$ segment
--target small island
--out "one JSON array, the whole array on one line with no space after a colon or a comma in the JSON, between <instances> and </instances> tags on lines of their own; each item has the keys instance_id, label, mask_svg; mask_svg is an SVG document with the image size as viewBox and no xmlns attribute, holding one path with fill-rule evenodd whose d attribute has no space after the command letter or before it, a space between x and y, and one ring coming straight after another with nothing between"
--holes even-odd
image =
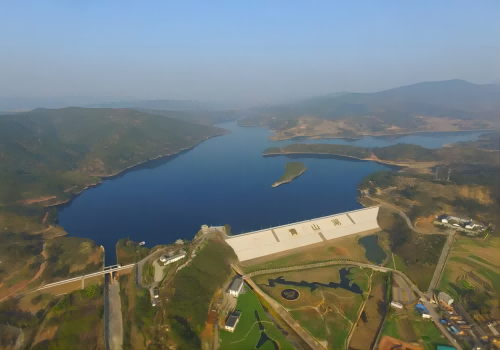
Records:
<instances>
[{"instance_id":1,"label":"small island","mask_svg":"<svg viewBox=\"0 0 500 350\"><path fill-rule=\"evenodd\" d=\"M282 184L290 183L292 181L299 176L304 173L307 169L303 163L301 162L287 162L286 165L286 169L284 174L277 182L273 183L272 187L276 187Z\"/></svg>"}]
</instances>

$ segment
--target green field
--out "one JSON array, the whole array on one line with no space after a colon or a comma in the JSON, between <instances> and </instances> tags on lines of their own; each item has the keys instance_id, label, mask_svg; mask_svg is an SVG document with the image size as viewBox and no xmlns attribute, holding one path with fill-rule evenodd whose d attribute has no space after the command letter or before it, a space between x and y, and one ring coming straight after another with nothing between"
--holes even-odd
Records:
<instances>
[{"instance_id":1,"label":"green field","mask_svg":"<svg viewBox=\"0 0 500 350\"><path fill-rule=\"evenodd\" d=\"M236 310L241 311L241 316L234 333L228 332L223 330L219 331L220 339L220 350L225 350L254 349L260 337L260 332L254 310L257 310L260 318L265 329L265 333L272 339L278 342L280 349L295 349L287 339L276 327L267 316L257 298L247 285L245 286L246 292L239 295ZM275 350L274 346L271 341L267 341L258 349L265 350Z\"/></svg>"},{"instance_id":2,"label":"green field","mask_svg":"<svg viewBox=\"0 0 500 350\"><path fill-rule=\"evenodd\" d=\"M372 270L340 265L335 266L315 268L306 270L292 271L255 276L253 279L265 293L280 303L303 328L319 341L327 341L327 349L344 349L346 338L365 295L357 294L342 288L331 288L326 286L331 282L340 282L340 270L345 267L350 268L348 276L350 283L358 285L365 294L368 289L368 281ZM311 285L288 285L277 282L274 287L270 285L270 280L282 277L286 281L301 281L307 283L315 282L315 289L311 290ZM293 288L299 292L300 296L297 300L289 301L282 298L281 291L286 288Z\"/></svg>"},{"instance_id":3,"label":"green field","mask_svg":"<svg viewBox=\"0 0 500 350\"><path fill-rule=\"evenodd\" d=\"M398 328L397 315L393 314L389 316L388 315L383 327L383 328L381 332L381 336L379 338L386 335L392 337L396 339L401 339Z\"/></svg>"},{"instance_id":4,"label":"green field","mask_svg":"<svg viewBox=\"0 0 500 350\"><path fill-rule=\"evenodd\" d=\"M426 350L434 350L436 345L450 345L447 339L444 337L431 320L425 320L418 316L410 313L406 313L402 315L395 314L391 312L387 317L380 335L379 340L384 336L388 336L407 342L412 342L408 337L415 337L421 339Z\"/></svg>"}]
</instances>

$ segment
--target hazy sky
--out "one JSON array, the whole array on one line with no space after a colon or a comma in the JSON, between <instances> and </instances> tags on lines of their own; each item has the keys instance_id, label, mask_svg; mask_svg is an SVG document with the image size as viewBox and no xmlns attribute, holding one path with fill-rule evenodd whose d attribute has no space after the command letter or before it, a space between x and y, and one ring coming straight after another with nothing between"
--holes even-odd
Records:
<instances>
[{"instance_id":1,"label":"hazy sky","mask_svg":"<svg viewBox=\"0 0 500 350\"><path fill-rule=\"evenodd\" d=\"M44 1L3 1L0 5L0 95L49 96L65 95L108 96L131 96L143 98L240 100L245 101L309 96L340 91L369 92L429 80L463 79L476 83L497 83L499 79L500 19L500 4L499 0L461 1L457 0L407 1L254 1Z\"/></svg>"}]
</instances>

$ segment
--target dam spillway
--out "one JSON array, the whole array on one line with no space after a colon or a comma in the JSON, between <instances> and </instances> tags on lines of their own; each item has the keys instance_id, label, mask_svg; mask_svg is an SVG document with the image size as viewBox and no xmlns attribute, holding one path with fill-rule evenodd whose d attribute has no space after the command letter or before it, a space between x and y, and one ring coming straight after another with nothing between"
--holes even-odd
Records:
<instances>
[{"instance_id":1,"label":"dam spillway","mask_svg":"<svg viewBox=\"0 0 500 350\"><path fill-rule=\"evenodd\" d=\"M286 251L291 250L326 241L354 234L360 234L374 232L380 229L377 219L379 207L377 206L318 218L280 226L228 237L226 241L233 249L241 262L247 261Z\"/></svg>"}]
</instances>

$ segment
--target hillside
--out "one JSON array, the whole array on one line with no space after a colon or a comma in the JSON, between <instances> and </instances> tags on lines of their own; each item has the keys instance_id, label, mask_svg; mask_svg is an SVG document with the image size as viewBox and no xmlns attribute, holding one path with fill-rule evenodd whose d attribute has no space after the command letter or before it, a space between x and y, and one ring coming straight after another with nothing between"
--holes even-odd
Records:
<instances>
[{"instance_id":1,"label":"hillside","mask_svg":"<svg viewBox=\"0 0 500 350\"><path fill-rule=\"evenodd\" d=\"M16 203L22 201L26 204L37 201L48 203L69 199L72 193L78 193L86 186L99 181L99 177L112 175L120 172L127 168L156 157L172 154L191 147L212 136L224 134L226 130L214 127L189 123L167 117L149 114L127 109L93 109L72 107L61 109L39 109L14 115L0 115L0 203Z\"/></svg>"},{"instance_id":2,"label":"hillside","mask_svg":"<svg viewBox=\"0 0 500 350\"><path fill-rule=\"evenodd\" d=\"M249 111L249 116L239 121L241 126L267 126L275 132L273 139L286 139L298 136L322 138L337 137L354 137L364 135L375 135L394 134L421 131L451 131L485 129L489 129L498 124L498 116L500 109L498 97L500 90L498 85L479 85L460 80L425 82L374 93L346 93L329 95L307 99L294 104L264 108L256 108Z\"/></svg>"},{"instance_id":3,"label":"hillside","mask_svg":"<svg viewBox=\"0 0 500 350\"><path fill-rule=\"evenodd\" d=\"M274 147L263 150L263 156L290 155L298 154L319 155L344 156L360 159L384 162L382 163L409 166L419 166L419 163L424 163L429 167L438 164L449 164L453 163L462 164L466 163L473 164L487 164L491 166L500 166L500 160L497 153L477 148L461 147L446 147L439 149L429 149L416 145L402 143L390 146L370 149L358 146L327 144L309 144L298 143L288 145L282 148Z\"/></svg>"}]
</instances>

